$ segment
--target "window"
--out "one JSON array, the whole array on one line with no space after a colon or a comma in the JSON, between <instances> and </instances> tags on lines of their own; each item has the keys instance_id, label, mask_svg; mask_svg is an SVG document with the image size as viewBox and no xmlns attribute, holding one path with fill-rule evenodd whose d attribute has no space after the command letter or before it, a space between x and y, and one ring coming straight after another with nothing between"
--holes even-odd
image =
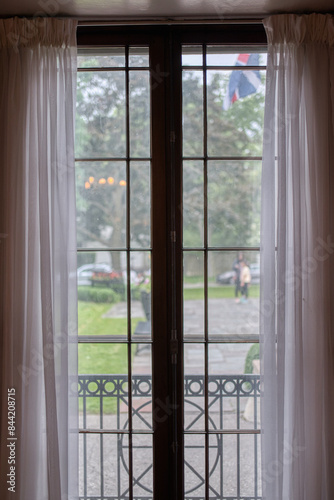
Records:
<instances>
[{"instance_id":1,"label":"window","mask_svg":"<svg viewBox=\"0 0 334 500\"><path fill-rule=\"evenodd\" d=\"M83 27L79 34L76 160L77 186L80 417L80 498L85 499L230 499L260 499L259 380L257 363L258 329L260 185L265 59L264 32L256 25L235 30L217 26L205 31L192 28L111 29L103 28L97 32Z\"/></svg>"}]
</instances>

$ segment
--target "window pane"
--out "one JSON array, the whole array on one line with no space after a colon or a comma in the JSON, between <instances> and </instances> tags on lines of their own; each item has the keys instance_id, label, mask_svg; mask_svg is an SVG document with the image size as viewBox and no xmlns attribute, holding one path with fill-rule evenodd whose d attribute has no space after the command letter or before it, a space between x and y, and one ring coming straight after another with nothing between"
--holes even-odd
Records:
<instances>
[{"instance_id":1,"label":"window pane","mask_svg":"<svg viewBox=\"0 0 334 500\"><path fill-rule=\"evenodd\" d=\"M140 343L132 345L132 420L133 427L136 431L141 430L147 431L152 430L152 358L151 345L149 344Z\"/></svg>"},{"instance_id":2,"label":"window pane","mask_svg":"<svg viewBox=\"0 0 334 500\"><path fill-rule=\"evenodd\" d=\"M78 331L79 335L90 336L96 336L107 335L118 336L119 339L125 340L127 333L127 309L126 278L122 269L126 268L125 252L111 252L102 250L98 252L83 252L78 254L78 263L81 263L77 270L78 296Z\"/></svg>"},{"instance_id":3,"label":"window pane","mask_svg":"<svg viewBox=\"0 0 334 500\"><path fill-rule=\"evenodd\" d=\"M261 491L259 485L260 463L258 460L259 446L260 443L259 436L247 435L217 435L209 435L209 452L210 484L211 498L248 499L254 499L261 498Z\"/></svg>"},{"instance_id":4,"label":"window pane","mask_svg":"<svg viewBox=\"0 0 334 500\"><path fill-rule=\"evenodd\" d=\"M182 75L183 121L183 156L186 157L203 156L203 71L188 71L184 70Z\"/></svg>"},{"instance_id":5,"label":"window pane","mask_svg":"<svg viewBox=\"0 0 334 500\"><path fill-rule=\"evenodd\" d=\"M93 343L91 344L79 344L78 348L79 396L79 407L81 414L80 418L83 429L124 429L128 418L128 386L127 373L128 369L127 356L127 344L123 343L105 344Z\"/></svg>"},{"instance_id":6,"label":"window pane","mask_svg":"<svg viewBox=\"0 0 334 500\"><path fill-rule=\"evenodd\" d=\"M76 126L76 158L107 158L124 157L126 150L126 142L125 123L126 115L125 92L125 75L124 71L103 72L96 71L92 72L79 72L77 79L77 103Z\"/></svg>"},{"instance_id":7,"label":"window pane","mask_svg":"<svg viewBox=\"0 0 334 500\"><path fill-rule=\"evenodd\" d=\"M101 490L101 466L100 451L101 439L99 435L95 434L90 435L82 434L81 433L79 443L79 457L83 456L83 460L79 460L79 494L83 496L87 491L87 494L99 498ZM84 456L95 457L91 460L85 460Z\"/></svg>"},{"instance_id":8,"label":"window pane","mask_svg":"<svg viewBox=\"0 0 334 500\"><path fill-rule=\"evenodd\" d=\"M207 70L207 98L208 152L209 156L262 156L263 119L265 90L265 72L261 71L257 74L253 71L239 71ZM236 77L237 81L229 88L230 79ZM255 87L260 82L256 89L251 83L255 79ZM234 91L239 94L239 98L234 95Z\"/></svg>"},{"instance_id":9,"label":"window pane","mask_svg":"<svg viewBox=\"0 0 334 500\"><path fill-rule=\"evenodd\" d=\"M241 59L240 64L245 63L245 59L242 56L249 55L247 56L253 55L259 57L254 61L253 57L250 62L251 62L255 65L266 65L267 59L267 54L263 52L263 48L259 54L259 49L249 46L245 47L238 47L234 48L220 45L216 45L214 46L207 46L207 53L206 58L207 66L234 66L237 62L238 56L241 55Z\"/></svg>"},{"instance_id":10,"label":"window pane","mask_svg":"<svg viewBox=\"0 0 334 500\"><path fill-rule=\"evenodd\" d=\"M82 248L93 247L99 247L118 248L125 247L126 241L126 198L127 194L126 185L126 167L125 162L77 162L76 167L77 213L77 234L78 246ZM112 265L118 271L122 268L118 261Z\"/></svg>"},{"instance_id":11,"label":"window pane","mask_svg":"<svg viewBox=\"0 0 334 500\"><path fill-rule=\"evenodd\" d=\"M152 435L144 435L134 434L132 438L133 454L133 490L134 498L149 500L153 500L153 456Z\"/></svg>"},{"instance_id":12,"label":"window pane","mask_svg":"<svg viewBox=\"0 0 334 500\"><path fill-rule=\"evenodd\" d=\"M259 252L209 252L208 268L210 272L208 291L208 325L210 337L232 337L241 339L251 335L257 337L259 333L259 315L260 275Z\"/></svg>"},{"instance_id":13,"label":"window pane","mask_svg":"<svg viewBox=\"0 0 334 500\"><path fill-rule=\"evenodd\" d=\"M130 253L131 277L131 309L132 331L132 341L141 342L151 340L152 334L152 305L151 282L151 252L136 252L134 251Z\"/></svg>"},{"instance_id":14,"label":"window pane","mask_svg":"<svg viewBox=\"0 0 334 500\"><path fill-rule=\"evenodd\" d=\"M204 243L204 191L203 162L194 160L183 161L183 247L203 247Z\"/></svg>"},{"instance_id":15,"label":"window pane","mask_svg":"<svg viewBox=\"0 0 334 500\"><path fill-rule=\"evenodd\" d=\"M103 476L104 496L116 499L125 498L124 494L128 489L128 484L129 480L128 475L129 466L128 459L128 444L129 440L127 435L109 435L107 434L103 436Z\"/></svg>"},{"instance_id":16,"label":"window pane","mask_svg":"<svg viewBox=\"0 0 334 500\"><path fill-rule=\"evenodd\" d=\"M204 339L204 257L203 252L192 252L184 252L184 268L183 275L184 279L183 284L183 325L184 337L187 338Z\"/></svg>"},{"instance_id":17,"label":"window pane","mask_svg":"<svg viewBox=\"0 0 334 500\"><path fill-rule=\"evenodd\" d=\"M260 212L261 162L257 161L208 161L208 239L210 247L221 246L260 246Z\"/></svg>"},{"instance_id":18,"label":"window pane","mask_svg":"<svg viewBox=\"0 0 334 500\"><path fill-rule=\"evenodd\" d=\"M147 47L130 47L129 50L129 66L132 67L149 67L149 48Z\"/></svg>"},{"instance_id":19,"label":"window pane","mask_svg":"<svg viewBox=\"0 0 334 500\"><path fill-rule=\"evenodd\" d=\"M254 429L259 428L260 418L260 403L259 380L260 375L259 356L259 344L237 343L209 344L209 429L220 429L231 430L240 429ZM246 369L249 373L245 373Z\"/></svg>"},{"instance_id":20,"label":"window pane","mask_svg":"<svg viewBox=\"0 0 334 500\"><path fill-rule=\"evenodd\" d=\"M130 153L131 157L150 157L150 92L149 71L131 71L129 75L129 95L130 117Z\"/></svg>"},{"instance_id":21,"label":"window pane","mask_svg":"<svg viewBox=\"0 0 334 500\"><path fill-rule=\"evenodd\" d=\"M78 68L92 68L121 67L125 67L125 51L124 47L117 47L99 48L95 47L91 48L78 49L78 54L77 58Z\"/></svg>"},{"instance_id":22,"label":"window pane","mask_svg":"<svg viewBox=\"0 0 334 500\"><path fill-rule=\"evenodd\" d=\"M185 435L184 442L185 449L184 450L184 463L185 485L185 499L196 499L201 500L205 498L205 436L200 434L196 435L190 435Z\"/></svg>"},{"instance_id":23,"label":"window pane","mask_svg":"<svg viewBox=\"0 0 334 500\"><path fill-rule=\"evenodd\" d=\"M138 161L139 162L132 161L130 164L130 220L131 246L134 248L139 247L146 248L150 248L151 244L151 166L150 162Z\"/></svg>"},{"instance_id":24,"label":"window pane","mask_svg":"<svg viewBox=\"0 0 334 500\"><path fill-rule=\"evenodd\" d=\"M201 45L194 45L190 46L183 46L182 49L182 66L202 66L203 64L203 59L202 54L203 50Z\"/></svg>"},{"instance_id":25,"label":"window pane","mask_svg":"<svg viewBox=\"0 0 334 500\"><path fill-rule=\"evenodd\" d=\"M204 431L205 427L204 400L204 396L205 392L204 387L204 374L205 370L204 365L204 344L192 343L184 345L184 421L184 429L187 431L200 430Z\"/></svg>"}]
</instances>

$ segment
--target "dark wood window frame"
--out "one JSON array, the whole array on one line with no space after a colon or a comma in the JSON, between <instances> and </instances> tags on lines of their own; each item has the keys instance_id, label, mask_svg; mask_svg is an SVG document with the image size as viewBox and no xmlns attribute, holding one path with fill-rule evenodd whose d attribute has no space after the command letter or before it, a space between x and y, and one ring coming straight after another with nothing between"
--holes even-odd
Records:
<instances>
[{"instance_id":1,"label":"dark wood window frame","mask_svg":"<svg viewBox=\"0 0 334 500\"><path fill-rule=\"evenodd\" d=\"M153 333L152 356L153 415L161 415L161 401L171 405L163 418L153 419L153 432L154 500L183 499L184 494L183 415L183 343L181 335L182 329L182 210L182 133L181 44L190 44L262 45L267 44L263 24L237 24L202 25L103 26L79 26L77 35L78 47L105 47L114 45L149 46L151 67L151 132L152 154L152 309ZM206 469L208 474L208 453L206 453ZM208 480L205 497L209 498ZM133 495L130 488L129 499Z\"/></svg>"}]
</instances>

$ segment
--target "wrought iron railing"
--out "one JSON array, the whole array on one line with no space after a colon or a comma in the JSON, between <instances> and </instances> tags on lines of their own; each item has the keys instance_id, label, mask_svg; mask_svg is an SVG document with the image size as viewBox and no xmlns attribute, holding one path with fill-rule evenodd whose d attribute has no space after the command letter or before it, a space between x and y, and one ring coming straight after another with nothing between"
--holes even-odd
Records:
<instances>
[{"instance_id":1,"label":"wrought iron railing","mask_svg":"<svg viewBox=\"0 0 334 500\"><path fill-rule=\"evenodd\" d=\"M209 417L210 499L229 500L261 500L260 481L259 410L260 386L259 375L210 375L208 382ZM128 479L128 375L79 375L80 426L81 439L80 446L80 500L124 500L129 498ZM152 500L152 414L151 410L152 380L150 375L133 375L132 379L133 427L138 439L132 439L133 457L135 462L133 470L133 500ZM184 384L185 423L185 500L204 500L204 489L205 475L201 459L204 442L200 437L205 414L204 395L204 375L186 375ZM169 411L163 404L160 411Z\"/></svg>"}]
</instances>

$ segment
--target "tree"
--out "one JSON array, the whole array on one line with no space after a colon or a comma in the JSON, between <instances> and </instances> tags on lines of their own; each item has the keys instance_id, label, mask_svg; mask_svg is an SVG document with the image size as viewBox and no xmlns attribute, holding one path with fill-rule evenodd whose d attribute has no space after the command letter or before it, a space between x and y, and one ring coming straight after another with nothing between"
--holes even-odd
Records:
<instances>
[{"instance_id":1,"label":"tree","mask_svg":"<svg viewBox=\"0 0 334 500\"><path fill-rule=\"evenodd\" d=\"M147 203L150 186L150 167L149 162L132 161L130 165L130 180L127 175L125 158L127 145L125 132L126 114L125 83L124 71L114 72L79 72L77 104L77 126L76 157L81 158L90 158L90 162L77 162L77 216L78 242L84 245L88 242L98 242L106 247L116 248L125 247L126 241L127 185L129 181L131 190L130 219L131 240L138 246L150 246L150 225L149 216L150 208ZM130 74L130 156L141 158L149 156L150 147L149 138L149 101L148 72L137 71ZM120 252L113 252L112 260L115 269L122 269ZM113 161L101 161L97 158L118 158Z\"/></svg>"},{"instance_id":2,"label":"tree","mask_svg":"<svg viewBox=\"0 0 334 500\"><path fill-rule=\"evenodd\" d=\"M95 161L78 163L77 176L77 190L78 236L79 242L96 241L107 247L117 248L124 247L126 242L127 179L125 158L127 145L126 134L126 103L124 71L102 72L97 71L79 73L77 107L77 157L94 159L118 157L117 161ZM207 191L209 242L211 246L258 245L260 188L260 163L249 159L221 161L212 159L208 161ZM224 156L233 157L261 155L264 99L263 91L236 102L226 112L223 108L224 97L228 83L229 73L221 71L209 71L207 82L207 152L210 157ZM150 162L135 161L130 164L130 231L132 244L141 247L150 246ZM184 162L183 178L184 194L184 246L201 246L203 242L203 221L204 191L203 162L190 159ZM203 155L203 84L198 71L187 70L183 79L183 139L184 155L192 158ZM132 157L144 158L149 156L150 121L148 72L134 71L130 73L130 152ZM115 268L121 268L120 255L113 254L113 264ZM98 57L93 64L98 64Z\"/></svg>"}]
</instances>

